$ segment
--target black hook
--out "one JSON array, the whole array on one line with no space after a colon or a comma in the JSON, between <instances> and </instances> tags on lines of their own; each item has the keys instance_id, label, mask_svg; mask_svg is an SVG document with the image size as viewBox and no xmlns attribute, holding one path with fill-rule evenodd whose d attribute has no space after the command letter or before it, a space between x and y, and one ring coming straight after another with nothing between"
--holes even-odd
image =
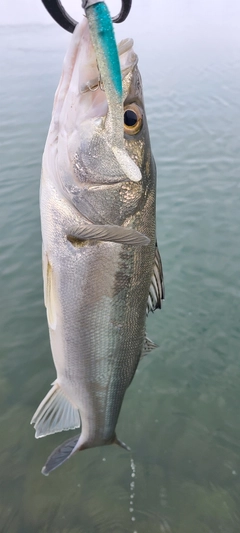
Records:
<instances>
[{"instance_id":1,"label":"black hook","mask_svg":"<svg viewBox=\"0 0 240 533\"><path fill-rule=\"evenodd\" d=\"M70 32L73 33L75 27L78 23L67 13L62 4L60 0L42 0L42 2L49 13L52 17L61 27ZM117 16L113 17L112 20L115 23L120 23L124 21L127 17L130 11L132 3L132 0L122 0L122 4L120 12ZM87 8L88 0L83 0L83 7Z\"/></svg>"},{"instance_id":2,"label":"black hook","mask_svg":"<svg viewBox=\"0 0 240 533\"><path fill-rule=\"evenodd\" d=\"M120 23L124 21L127 17L128 16L131 9L132 1L133 0L122 0L122 4L121 9L118 15L112 18L112 21L115 23Z\"/></svg>"}]
</instances>

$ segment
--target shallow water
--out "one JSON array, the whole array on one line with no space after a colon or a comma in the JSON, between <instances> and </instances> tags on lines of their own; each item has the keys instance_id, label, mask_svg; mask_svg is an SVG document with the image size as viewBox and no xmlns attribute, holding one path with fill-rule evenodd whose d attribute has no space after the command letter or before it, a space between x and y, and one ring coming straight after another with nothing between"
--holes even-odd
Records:
<instances>
[{"instance_id":1,"label":"shallow water","mask_svg":"<svg viewBox=\"0 0 240 533\"><path fill-rule=\"evenodd\" d=\"M130 454L114 446L86 451L76 456L46 479L39 473L48 455L63 439L63 433L36 441L29 423L34 411L55 377L50 351L42 290L41 261L41 244L38 197L41 157L51 114L52 102L68 37L54 26L0 28L1 193L0 198L1 227L0 248L1 293L0 412L0 531L12 533L113 533L158 533L238 533L240 525L239 506L240 482L240 335L239 320L240 298L240 208L240 105L239 101L240 67L240 34L238 30L195 33L190 27L176 33L169 27L154 35L152 41L136 36L136 50L139 54L153 151L158 166L158 189L157 198L158 239L164 267L166 298L162 311L150 317L147 333L160 347L142 361L125 398L118 425L118 435L133 449Z\"/></svg>"}]
</instances>

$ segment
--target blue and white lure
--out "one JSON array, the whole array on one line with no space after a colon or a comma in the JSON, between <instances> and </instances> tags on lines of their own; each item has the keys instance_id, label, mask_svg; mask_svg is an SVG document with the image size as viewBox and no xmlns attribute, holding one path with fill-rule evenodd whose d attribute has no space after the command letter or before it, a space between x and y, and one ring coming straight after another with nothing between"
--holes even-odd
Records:
<instances>
[{"instance_id":1,"label":"blue and white lure","mask_svg":"<svg viewBox=\"0 0 240 533\"><path fill-rule=\"evenodd\" d=\"M140 170L128 154L124 145L124 128L123 105L122 77L117 47L110 13L104 1L100 0L87 0L85 7L85 11L88 21L90 34L94 49L101 78L101 82L104 88L108 105L107 127L110 134L110 139L112 151L124 173L130 181L138 182L142 178Z\"/></svg>"}]
</instances>

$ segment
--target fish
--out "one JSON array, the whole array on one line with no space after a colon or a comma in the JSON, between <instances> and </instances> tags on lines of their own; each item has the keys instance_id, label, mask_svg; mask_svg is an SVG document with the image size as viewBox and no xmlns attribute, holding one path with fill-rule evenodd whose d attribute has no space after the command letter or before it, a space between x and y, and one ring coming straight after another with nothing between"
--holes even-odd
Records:
<instances>
[{"instance_id":1,"label":"fish","mask_svg":"<svg viewBox=\"0 0 240 533\"><path fill-rule=\"evenodd\" d=\"M92 11L75 29L64 62L61 78L55 95L51 122L43 155L40 194L44 295L52 354L57 376L51 388L37 409L31 421L34 426L36 439L67 430L80 428L80 433L64 442L53 451L42 470L45 476L69 459L76 451L115 443L129 449L116 435L116 426L126 390L132 381L141 358L153 350L157 345L146 336L146 316L160 307L164 296L164 288L162 264L156 240L156 167L151 147L142 91L142 83L132 39L125 39L119 44L113 67L111 54L106 59L106 46L99 42L99 35L103 35L96 12Z\"/></svg>"}]
</instances>

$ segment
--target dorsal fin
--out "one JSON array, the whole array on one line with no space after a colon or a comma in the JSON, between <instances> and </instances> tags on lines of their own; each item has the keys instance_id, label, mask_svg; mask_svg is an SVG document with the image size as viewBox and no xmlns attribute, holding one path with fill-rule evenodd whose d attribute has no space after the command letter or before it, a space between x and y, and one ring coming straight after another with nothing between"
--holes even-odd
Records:
<instances>
[{"instance_id":1,"label":"dorsal fin","mask_svg":"<svg viewBox=\"0 0 240 533\"><path fill-rule=\"evenodd\" d=\"M149 290L149 294L147 304L146 314L148 315L150 311L154 312L157 308L161 308L161 303L164 298L164 291L163 272L161 258L156 241L156 246L154 264L150 287Z\"/></svg>"}]
</instances>

